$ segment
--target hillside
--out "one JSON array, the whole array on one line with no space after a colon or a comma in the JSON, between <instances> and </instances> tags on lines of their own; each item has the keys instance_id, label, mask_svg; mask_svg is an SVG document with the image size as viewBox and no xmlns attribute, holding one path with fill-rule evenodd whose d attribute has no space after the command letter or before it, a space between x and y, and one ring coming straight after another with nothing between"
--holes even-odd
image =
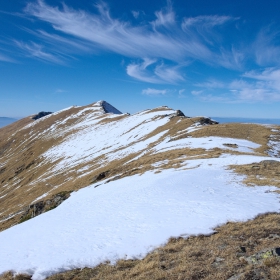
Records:
<instances>
[{"instance_id":1,"label":"hillside","mask_svg":"<svg viewBox=\"0 0 280 280\"><path fill-rule=\"evenodd\" d=\"M187 237L201 234L208 235L213 233L213 228L228 222L242 222L267 212L279 212L280 163L280 126L232 123L228 124L219 124L206 117L188 118L179 110L174 110L164 106L143 111L132 115L124 114L105 101L99 101L87 106L74 106L45 116L36 120L28 117L0 129L0 242L1 246L0 273L11 271L33 275L33 279L42 279L60 272L87 267L95 267L107 261L114 263L121 259L127 260L143 258L149 253L154 254L154 249L166 243L170 237ZM268 214L271 225L280 218L278 213L273 218ZM258 252L261 248L255 245L250 253ZM273 227L272 231L265 234L276 234L277 228ZM172 279L168 275L158 279ZM274 246L273 243L264 242L265 245ZM268 223L264 217L263 224Z\"/></svg>"}]
</instances>

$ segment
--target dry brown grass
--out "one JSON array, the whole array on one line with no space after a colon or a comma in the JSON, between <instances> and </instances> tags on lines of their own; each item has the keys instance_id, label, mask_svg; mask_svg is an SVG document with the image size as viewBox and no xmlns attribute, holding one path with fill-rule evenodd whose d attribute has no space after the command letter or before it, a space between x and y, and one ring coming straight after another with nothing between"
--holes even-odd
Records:
<instances>
[{"instance_id":1,"label":"dry brown grass","mask_svg":"<svg viewBox=\"0 0 280 280\"><path fill-rule=\"evenodd\" d=\"M257 154L265 155L267 148L267 142L271 133L269 128L257 125L233 124L203 126L200 130L189 133L182 132L191 125L200 121L202 117L192 118L186 118L175 116L171 117L168 123L158 128L141 140L150 138L161 132L166 132L157 142L152 144L145 150L107 163L105 154L88 162L86 158L83 163L51 174L50 178L46 175L56 163L44 160L41 155L50 148L58 144L73 131L65 132L65 127L69 128L79 122L83 115L78 118L71 117L67 122L59 125L54 135L39 134L50 127L55 123L58 123L86 108L86 107L73 108L56 115L51 115L46 118L35 122L29 118L24 119L2 129L0 136L0 155L2 155L2 165L0 167L0 200L0 232L18 223L20 219L20 211L29 205L37 198L46 193L48 195L43 199L47 199L59 192L75 190L88 186L98 174L108 171L108 175L104 180L120 178L136 174L141 174L149 170L159 173L161 169L181 167L182 162L190 157L203 158L209 158L218 157L224 152L235 154L241 154L225 146L225 150L215 149L208 151L201 149L180 149L172 151L153 153L153 147L168 136L171 140L189 137L220 136L236 138L246 138L262 145ZM100 123L105 124L118 119L130 116L124 115L111 119L105 115L100 117ZM167 159L169 161L156 169L153 164ZM34 122L34 126L22 130L18 130L30 122ZM89 167L84 176L79 170L85 166ZM145 152L140 159L132 160L138 155ZM163 106L152 111L167 110ZM60 131L64 133L61 136Z\"/></svg>"},{"instance_id":2,"label":"dry brown grass","mask_svg":"<svg viewBox=\"0 0 280 280\"><path fill-rule=\"evenodd\" d=\"M247 262L246 258L266 248L274 248L279 247L280 239L280 214L274 213L259 216L252 220L245 222L230 222L215 229L216 233L209 236L202 235L196 236L192 236L186 239L182 238L170 238L167 244L155 250L149 254L142 260L120 260L114 265L104 263L94 268L89 268L77 269L54 275L46 279L49 280L74 280L101 279L105 280L114 279L133 279L137 280L152 279L184 279L188 280L201 279L210 280L217 279L226 280L235 275L240 275L239 280L256 280L260 279L275 280L279 280L280 270L280 263L279 258L273 257L265 259L262 263L252 265ZM10 273L0 277L0 280L12 280ZM22 280L27 278L15 278L18 280Z\"/></svg>"},{"instance_id":3,"label":"dry brown grass","mask_svg":"<svg viewBox=\"0 0 280 280\"><path fill-rule=\"evenodd\" d=\"M261 153L259 154L267 155L268 146L267 145L269 138L272 133L270 128L268 127L256 124L227 123L229 124L222 124L210 126L206 126L201 130L194 131L192 134L193 137L217 136L222 137L227 137L247 140L252 141L261 145L260 149L256 149L256 152Z\"/></svg>"},{"instance_id":4,"label":"dry brown grass","mask_svg":"<svg viewBox=\"0 0 280 280\"><path fill-rule=\"evenodd\" d=\"M16 224L20 221L21 211L30 204L37 198L46 193L45 200L59 192L64 191L78 190L92 183L94 177L103 172L108 171L111 178L118 176L120 178L153 169L152 164L165 159L170 159L169 164L164 167L179 167L181 159L176 158L180 154L191 155L203 153L203 149L192 150L188 149L167 153L160 153L152 156L150 150L154 145L149 146L144 156L138 161L132 161L134 157L142 152L130 155L111 162L106 162L106 156L102 155L89 162L85 159L84 163L53 173L48 178L47 174L55 164L55 162L50 162L43 159L41 155L50 148L60 143L71 131L64 133L64 129L76 124L80 120L72 117L65 123L58 126L54 135L44 133L41 136L40 133L51 127L55 123L59 123L63 120L87 107L81 107L79 108L73 108L56 115L50 115L45 119L39 119L37 122L27 118L6 128L0 142L0 153L2 153L2 163L6 163L0 166L0 202L0 231L8 228ZM173 117L168 124L158 128L154 132L149 134L145 139L149 138L163 131L167 132L160 140L164 137L173 135L189 126L194 122L187 118ZM108 118L104 114L100 121L106 123L122 118L128 117L127 115L117 116L113 119ZM89 167L85 176L78 171L85 166ZM24 125L33 122L34 125L25 129L21 129ZM65 135L60 135L61 130ZM158 108L159 111L166 108Z\"/></svg>"},{"instance_id":5,"label":"dry brown grass","mask_svg":"<svg viewBox=\"0 0 280 280\"><path fill-rule=\"evenodd\" d=\"M159 172L163 169L181 167L186 159L194 158L213 158L218 157L224 152L235 154L241 154L229 149L235 146L225 146L225 150L215 149L208 151L202 149L181 149L165 152L153 153L153 148L156 143L151 144L140 159L133 160L144 151L109 162L104 161L107 156L103 155L93 160L65 170L46 179L45 175L55 163L42 160L41 155L51 147L61 142L70 132L55 138L49 135L41 136L36 135L58 122L86 107L74 108L36 123L33 127L18 131L25 125L34 121L29 118L24 119L0 130L0 154L3 163L0 167L0 196L4 196L0 201L0 220L8 218L0 224L0 231L8 228L20 221L20 213L10 218L9 215L18 213L27 206L36 198L47 192L46 200L59 192L77 190L91 184L100 173L105 173L101 183L137 174L141 174L149 170ZM114 266L107 264L102 264L92 269L86 268L52 276L50 279L180 279L227 279L234 275L242 275L238 279L279 279L279 261L275 259L269 259L261 265L251 266L242 257L259 251L265 248L279 246L280 240L269 238L269 234L280 233L280 221L279 214L271 214L262 216L246 223L229 223L217 229L217 233L210 236L197 236L186 239L180 238L176 239L172 238L166 245L154 251L142 260L121 260ZM252 140L261 145L255 154L266 155L271 132L269 128L264 126L248 124L227 124L204 126L199 130L189 133L181 132L202 118L185 118L173 116L168 123L147 135L145 139L152 137L157 134L166 131L159 141L166 137L170 137L170 141L191 136L196 137L216 136ZM244 183L259 185L274 185L279 187L279 166L274 165L269 167L262 165L258 169L252 165L232 166L235 172L247 175ZM77 123L80 119L71 119L58 127L58 132ZM118 116L114 120L100 116L100 123L105 124L127 116ZM88 165L87 175L80 177L78 170ZM0 278L2 280L14 279L12 273L8 273ZM17 280L30 279L25 275L17 275ZM163 107L157 108L152 112L167 110ZM156 167L152 165L162 161L162 166ZM246 248L246 253L242 253L241 246ZM261 273L267 276L261 278Z\"/></svg>"},{"instance_id":6,"label":"dry brown grass","mask_svg":"<svg viewBox=\"0 0 280 280\"><path fill-rule=\"evenodd\" d=\"M276 188L280 188L280 162L272 160L266 160L258 163L254 163L245 165L236 165L230 166L235 172L240 174L242 175L246 175L246 177L243 182L249 186L263 186L272 185L278 187Z\"/></svg>"}]
</instances>

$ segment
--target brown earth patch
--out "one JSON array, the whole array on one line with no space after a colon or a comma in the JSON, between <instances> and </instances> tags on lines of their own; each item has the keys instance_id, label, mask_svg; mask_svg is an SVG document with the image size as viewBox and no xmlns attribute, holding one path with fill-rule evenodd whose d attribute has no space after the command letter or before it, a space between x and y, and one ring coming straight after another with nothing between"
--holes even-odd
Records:
<instances>
[{"instance_id":1,"label":"brown earth patch","mask_svg":"<svg viewBox=\"0 0 280 280\"><path fill-rule=\"evenodd\" d=\"M209 236L204 235L192 236L188 238L170 238L167 244L161 247L156 249L141 260L119 260L114 266L107 263L101 264L94 268L85 268L68 271L51 276L47 280L75 280L102 279L106 280L113 279L133 279L138 280L143 279L166 279L177 280L181 279L196 280L202 279L209 280L217 279L224 280L279 280L280 270L279 242L280 242L280 213L272 213L258 216L254 219L246 222L230 222L215 229L215 233ZM31 278L25 275L18 275L13 278L12 273L8 272L0 277L1 280L26 280ZM253 264L249 261L257 255L261 255L260 260ZM266 254L272 250L279 252L275 255ZM262 256L259 252L265 252Z\"/></svg>"}]
</instances>

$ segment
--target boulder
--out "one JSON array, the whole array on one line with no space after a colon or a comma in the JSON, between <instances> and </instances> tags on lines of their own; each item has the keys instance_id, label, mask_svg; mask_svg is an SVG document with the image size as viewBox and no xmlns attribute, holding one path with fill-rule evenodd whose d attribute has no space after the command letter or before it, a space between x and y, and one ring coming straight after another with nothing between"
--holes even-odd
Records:
<instances>
[{"instance_id":1,"label":"boulder","mask_svg":"<svg viewBox=\"0 0 280 280\"><path fill-rule=\"evenodd\" d=\"M41 111L43 112L40 112L36 115L31 118L35 120L36 120L48 115L54 113L52 112L47 112Z\"/></svg>"}]
</instances>

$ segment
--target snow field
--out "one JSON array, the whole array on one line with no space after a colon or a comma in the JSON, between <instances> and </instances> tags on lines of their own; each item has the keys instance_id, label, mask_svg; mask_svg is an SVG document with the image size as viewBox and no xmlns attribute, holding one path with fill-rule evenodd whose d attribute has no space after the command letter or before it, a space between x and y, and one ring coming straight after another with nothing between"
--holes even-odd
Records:
<instances>
[{"instance_id":1,"label":"snow field","mask_svg":"<svg viewBox=\"0 0 280 280\"><path fill-rule=\"evenodd\" d=\"M125 178L98 186L92 185L71 194L71 197L55 209L0 233L1 254L0 259L0 273L9 270L33 274L33 280L41 280L52 274L74 268L91 267L108 260L113 263L120 258L138 258L143 257L150 251L166 242L170 236L187 236L191 234L208 234L213 231L213 227L228 221L238 221L252 218L258 214L270 211L279 211L279 194L268 192L274 190L274 187L247 187L240 183L243 177L225 169L228 164L245 164L267 159L253 156L237 156L225 155L221 158L209 159L198 159L186 161L186 167L198 167L190 170L174 169L164 170L158 174L147 172L141 176L137 175Z\"/></svg>"}]
</instances>

